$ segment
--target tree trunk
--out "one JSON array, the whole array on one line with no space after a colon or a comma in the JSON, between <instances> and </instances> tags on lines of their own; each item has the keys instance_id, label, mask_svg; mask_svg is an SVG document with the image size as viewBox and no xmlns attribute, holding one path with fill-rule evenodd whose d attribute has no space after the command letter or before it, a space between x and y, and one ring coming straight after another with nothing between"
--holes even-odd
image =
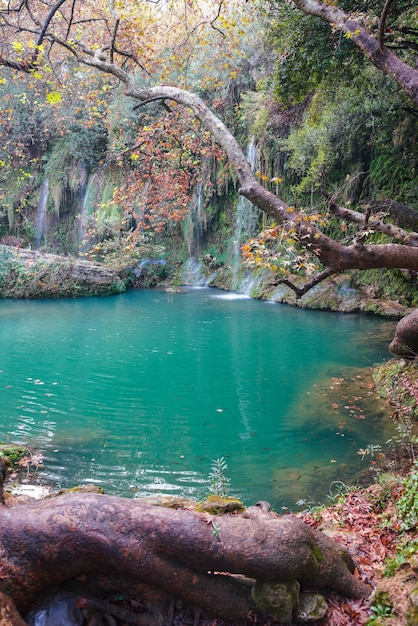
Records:
<instances>
[{"instance_id":1,"label":"tree trunk","mask_svg":"<svg viewBox=\"0 0 418 626\"><path fill-rule=\"evenodd\" d=\"M395 335L389 347L390 351L397 356L402 357L408 360L413 360L417 358L418 354L418 309L415 309L414 311L400 320L396 326Z\"/></svg>"},{"instance_id":2,"label":"tree trunk","mask_svg":"<svg viewBox=\"0 0 418 626\"><path fill-rule=\"evenodd\" d=\"M169 593L201 609L209 616L225 619L245 620L250 611L258 611L252 599L248 578L274 582L299 582L302 589L330 589L350 597L358 598L368 596L371 589L353 574L356 566L346 550L290 514L281 517L252 506L241 515L233 514L214 517L206 513L155 506L144 501L97 494L70 493L31 504L0 508L0 591L10 600L8 608L12 612L14 604L23 616L31 607L36 596L57 584L84 575L122 576L137 583L142 582Z\"/></svg>"}]
</instances>

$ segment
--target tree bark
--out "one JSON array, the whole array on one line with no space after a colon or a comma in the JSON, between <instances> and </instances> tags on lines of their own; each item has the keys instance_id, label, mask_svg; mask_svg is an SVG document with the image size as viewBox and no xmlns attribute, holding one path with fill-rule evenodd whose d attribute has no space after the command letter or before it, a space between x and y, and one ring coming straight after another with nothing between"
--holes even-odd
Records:
<instances>
[{"instance_id":1,"label":"tree bark","mask_svg":"<svg viewBox=\"0 0 418 626\"><path fill-rule=\"evenodd\" d=\"M330 589L350 597L359 598L369 595L370 588L353 575L354 562L346 550L298 519L288 515L282 517L261 511L258 507L251 507L242 515L211 516L193 511L154 506L144 501L96 494L70 493L32 504L0 508L0 590L22 614L29 610L35 597L50 587L85 574L119 575L160 588L202 609L207 615L225 619L245 619L250 610L255 610L248 584L239 575L259 580L281 582L298 580L302 587L313 589Z\"/></svg>"}]
</instances>

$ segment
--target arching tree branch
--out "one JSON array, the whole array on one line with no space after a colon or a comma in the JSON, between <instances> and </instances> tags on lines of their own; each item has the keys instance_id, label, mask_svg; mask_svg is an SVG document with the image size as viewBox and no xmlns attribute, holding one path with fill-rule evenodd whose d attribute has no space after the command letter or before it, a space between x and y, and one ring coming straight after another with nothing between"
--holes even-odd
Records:
<instances>
[{"instance_id":1,"label":"arching tree branch","mask_svg":"<svg viewBox=\"0 0 418 626\"><path fill-rule=\"evenodd\" d=\"M334 273L350 269L393 268L405 268L418 271L418 248L399 244L363 245L354 244L346 246L328 237L303 216L259 183L238 142L226 126L206 105L201 98L195 94L175 87L163 86L142 90L132 82L129 74L118 67L103 60L97 55L85 62L120 78L125 85L125 94L142 102L159 100L171 100L190 109L223 148L241 183L240 193L280 223L285 223L292 227L301 245L307 249L319 259L324 266Z\"/></svg>"},{"instance_id":2,"label":"arching tree branch","mask_svg":"<svg viewBox=\"0 0 418 626\"><path fill-rule=\"evenodd\" d=\"M393 78L410 98L414 104L418 106L418 69L407 64L386 48L381 49L379 42L360 22L334 5L314 0L293 0L294 5L305 13L315 16L329 23L333 28L337 28L347 35L374 65L385 73Z\"/></svg>"}]
</instances>

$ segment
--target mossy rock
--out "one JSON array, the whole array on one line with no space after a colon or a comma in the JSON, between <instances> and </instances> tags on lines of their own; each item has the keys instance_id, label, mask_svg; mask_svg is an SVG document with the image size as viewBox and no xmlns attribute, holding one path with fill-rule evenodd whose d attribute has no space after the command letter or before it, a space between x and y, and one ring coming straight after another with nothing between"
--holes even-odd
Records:
<instances>
[{"instance_id":1,"label":"mossy rock","mask_svg":"<svg viewBox=\"0 0 418 626\"><path fill-rule=\"evenodd\" d=\"M210 495L206 500L202 502L197 506L196 510L206 512L215 515L221 515L235 512L240 513L244 512L245 508L244 504L239 499L232 497L214 495Z\"/></svg>"},{"instance_id":2,"label":"mossy rock","mask_svg":"<svg viewBox=\"0 0 418 626\"><path fill-rule=\"evenodd\" d=\"M300 586L298 581L291 581L287 583L280 583L264 581L257 581L251 593L252 598L257 608L277 619L283 624L291 624L293 612L299 605L299 596Z\"/></svg>"},{"instance_id":3,"label":"mossy rock","mask_svg":"<svg viewBox=\"0 0 418 626\"><path fill-rule=\"evenodd\" d=\"M105 494L105 491L100 487L96 485L91 484L79 485L71 488L65 489L61 489L52 496L57 496L62 495L68 493L92 493Z\"/></svg>"},{"instance_id":4,"label":"mossy rock","mask_svg":"<svg viewBox=\"0 0 418 626\"><path fill-rule=\"evenodd\" d=\"M328 609L327 603L324 597L317 593L301 593L299 599L299 605L296 611L296 623L306 623L315 622L325 617Z\"/></svg>"},{"instance_id":5,"label":"mossy rock","mask_svg":"<svg viewBox=\"0 0 418 626\"><path fill-rule=\"evenodd\" d=\"M154 506L158 506L182 510L195 510L199 503L188 498L172 495L154 495L152 496L141 497L141 501L145 501L145 502Z\"/></svg>"},{"instance_id":6,"label":"mossy rock","mask_svg":"<svg viewBox=\"0 0 418 626\"><path fill-rule=\"evenodd\" d=\"M24 457L29 454L29 450L27 447L15 445L5 444L0 444L0 458L4 461L5 465L12 468Z\"/></svg>"}]
</instances>

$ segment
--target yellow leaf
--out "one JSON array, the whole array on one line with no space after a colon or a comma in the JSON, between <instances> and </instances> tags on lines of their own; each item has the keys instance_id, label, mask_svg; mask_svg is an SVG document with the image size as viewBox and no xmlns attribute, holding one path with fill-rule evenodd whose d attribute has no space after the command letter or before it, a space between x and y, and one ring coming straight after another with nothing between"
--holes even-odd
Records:
<instances>
[{"instance_id":1,"label":"yellow leaf","mask_svg":"<svg viewBox=\"0 0 418 626\"><path fill-rule=\"evenodd\" d=\"M17 41L12 41L11 44L13 48L16 52L23 52L23 45L22 43Z\"/></svg>"},{"instance_id":2,"label":"yellow leaf","mask_svg":"<svg viewBox=\"0 0 418 626\"><path fill-rule=\"evenodd\" d=\"M60 103L62 100L61 96L58 92L54 91L55 92L51 92L47 93L46 98L47 102L52 105L55 104Z\"/></svg>"}]
</instances>

